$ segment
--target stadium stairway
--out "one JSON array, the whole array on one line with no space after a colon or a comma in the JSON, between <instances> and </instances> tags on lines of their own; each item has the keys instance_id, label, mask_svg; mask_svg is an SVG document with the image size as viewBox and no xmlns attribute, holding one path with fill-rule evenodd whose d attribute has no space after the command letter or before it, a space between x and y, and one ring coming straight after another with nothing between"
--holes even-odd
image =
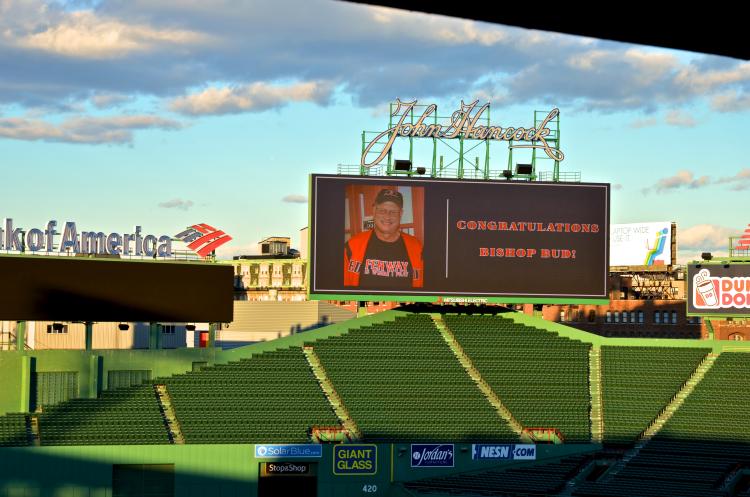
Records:
<instances>
[{"instance_id":1,"label":"stadium stairway","mask_svg":"<svg viewBox=\"0 0 750 497\"><path fill-rule=\"evenodd\" d=\"M626 466L629 461L636 457L639 453L650 441L653 437L657 435L666 422L672 417L705 376L707 372L711 369L718 356L717 354L707 354L669 404L668 403L648 427L642 432L633 448L626 452L622 459L609 470L602 480L603 484L609 481Z\"/></svg>"},{"instance_id":2,"label":"stadium stairway","mask_svg":"<svg viewBox=\"0 0 750 497\"><path fill-rule=\"evenodd\" d=\"M171 399L166 385L162 384L154 384L154 388L169 435L173 444L184 444L185 442L179 422L177 419Z\"/></svg>"},{"instance_id":3,"label":"stadium stairway","mask_svg":"<svg viewBox=\"0 0 750 497\"><path fill-rule=\"evenodd\" d=\"M362 434L354 419L351 416L343 401L336 391L312 345L307 345L303 347L303 351L312 371L332 408L347 433L350 440L355 442L362 439Z\"/></svg>"},{"instance_id":4,"label":"stadium stairway","mask_svg":"<svg viewBox=\"0 0 750 497\"><path fill-rule=\"evenodd\" d=\"M39 428L39 419L37 414L31 414L28 416L29 422L29 427L30 439L31 445L36 446L41 446Z\"/></svg>"},{"instance_id":5,"label":"stadium stairway","mask_svg":"<svg viewBox=\"0 0 750 497\"><path fill-rule=\"evenodd\" d=\"M441 335L468 374L489 402L498 413L520 437L523 431L523 427L514 416L484 379L468 357L443 319L441 314L437 313L432 313L431 317Z\"/></svg>"},{"instance_id":6,"label":"stadium stairway","mask_svg":"<svg viewBox=\"0 0 750 497\"><path fill-rule=\"evenodd\" d=\"M589 352L589 385L591 401L590 419L591 423L591 432L592 442L597 443L601 443L603 439L604 426L603 421L602 390L601 365L601 347L598 345L593 345Z\"/></svg>"}]
</instances>

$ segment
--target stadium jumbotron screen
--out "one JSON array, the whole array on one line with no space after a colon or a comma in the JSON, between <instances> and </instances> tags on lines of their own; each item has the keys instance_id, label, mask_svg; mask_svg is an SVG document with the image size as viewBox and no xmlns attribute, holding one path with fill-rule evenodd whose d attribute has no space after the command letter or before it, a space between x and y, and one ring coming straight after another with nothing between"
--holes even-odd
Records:
<instances>
[{"instance_id":1,"label":"stadium jumbotron screen","mask_svg":"<svg viewBox=\"0 0 750 497\"><path fill-rule=\"evenodd\" d=\"M609 248L609 184L602 184L397 178L332 175L311 175L310 207L310 297L314 299L482 302L565 302L606 303Z\"/></svg>"}]
</instances>

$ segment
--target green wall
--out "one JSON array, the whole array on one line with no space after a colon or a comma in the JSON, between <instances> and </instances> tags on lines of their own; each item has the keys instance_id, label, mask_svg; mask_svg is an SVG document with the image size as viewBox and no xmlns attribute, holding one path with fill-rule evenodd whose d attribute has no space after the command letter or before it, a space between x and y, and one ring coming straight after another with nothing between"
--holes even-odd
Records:
<instances>
[{"instance_id":1,"label":"green wall","mask_svg":"<svg viewBox=\"0 0 750 497\"><path fill-rule=\"evenodd\" d=\"M28 412L31 392L31 374L45 372L78 372L78 398L96 398L99 392L107 388L107 376L110 370L151 370L151 378L166 377L191 371L194 362L205 362L209 364L226 363L270 351L296 346L346 333L350 330L377 323L394 320L396 316L408 314L402 311L389 311L355 319L309 331L291 335L276 340L258 343L225 351L217 348L191 348L152 350L54 350L0 351L0 377L5 385L0 390L0 415L13 412Z\"/></svg>"},{"instance_id":2,"label":"green wall","mask_svg":"<svg viewBox=\"0 0 750 497\"><path fill-rule=\"evenodd\" d=\"M272 460L254 458L254 445L238 444L230 445L107 446L89 446L0 448L0 497L30 496L37 497L111 497L112 464L174 464L176 497L233 496L256 497L260 462ZM499 461L471 461L471 444L455 444L455 467L443 469L410 468L410 448L408 444L378 444L377 474L371 476L333 475L332 445L323 445L323 458L296 461L317 463L318 485L318 497L349 497L363 494L363 485L377 485L376 495L402 495L398 486L392 483L498 466L507 466L515 463ZM602 446L586 444L537 445L537 463L577 453L598 451Z\"/></svg>"},{"instance_id":3,"label":"green wall","mask_svg":"<svg viewBox=\"0 0 750 497\"><path fill-rule=\"evenodd\" d=\"M19 354L13 354L4 352L0 354L0 379L2 386L0 389L0 414L11 412L24 412L28 410L29 404L30 362L30 358Z\"/></svg>"}]
</instances>

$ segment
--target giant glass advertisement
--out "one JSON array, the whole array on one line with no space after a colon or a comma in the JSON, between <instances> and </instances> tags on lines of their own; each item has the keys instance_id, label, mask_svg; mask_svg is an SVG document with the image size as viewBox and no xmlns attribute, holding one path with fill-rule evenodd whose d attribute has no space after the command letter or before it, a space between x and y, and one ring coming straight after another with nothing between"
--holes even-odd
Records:
<instances>
[{"instance_id":1,"label":"giant glass advertisement","mask_svg":"<svg viewBox=\"0 0 750 497\"><path fill-rule=\"evenodd\" d=\"M341 175L313 175L311 179L310 298L329 299L477 302L605 302L607 298L607 280L609 253L609 184L557 183L347 176Z\"/></svg>"}]
</instances>

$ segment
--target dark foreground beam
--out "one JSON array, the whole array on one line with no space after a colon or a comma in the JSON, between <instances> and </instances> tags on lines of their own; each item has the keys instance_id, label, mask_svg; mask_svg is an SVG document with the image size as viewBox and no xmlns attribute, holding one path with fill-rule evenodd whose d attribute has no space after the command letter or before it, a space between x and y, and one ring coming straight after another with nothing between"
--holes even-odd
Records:
<instances>
[{"instance_id":1,"label":"dark foreground beam","mask_svg":"<svg viewBox=\"0 0 750 497\"><path fill-rule=\"evenodd\" d=\"M194 262L178 262L111 260L65 257L23 256L0 256L0 320L77 321L113 322L120 321L171 322L232 322L233 268L228 265Z\"/></svg>"}]
</instances>

